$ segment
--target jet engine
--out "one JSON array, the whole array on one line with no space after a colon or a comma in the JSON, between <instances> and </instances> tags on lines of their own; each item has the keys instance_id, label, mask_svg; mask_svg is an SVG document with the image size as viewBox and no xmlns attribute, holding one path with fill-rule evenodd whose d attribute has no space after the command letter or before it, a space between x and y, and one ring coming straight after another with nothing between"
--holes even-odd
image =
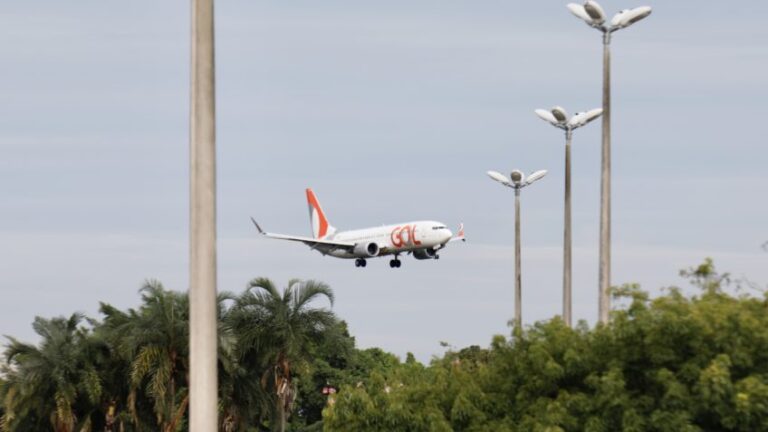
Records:
<instances>
[{"instance_id":1,"label":"jet engine","mask_svg":"<svg viewBox=\"0 0 768 432\"><path fill-rule=\"evenodd\" d=\"M437 259L438 257L437 253L434 249L430 248L423 249L418 249L413 251L413 255L415 259L420 260L433 259Z\"/></svg>"},{"instance_id":2,"label":"jet engine","mask_svg":"<svg viewBox=\"0 0 768 432\"><path fill-rule=\"evenodd\" d=\"M378 255L380 251L379 247L374 241L369 243L357 243L353 250L353 255L356 257L366 258L370 257L374 257Z\"/></svg>"}]
</instances>

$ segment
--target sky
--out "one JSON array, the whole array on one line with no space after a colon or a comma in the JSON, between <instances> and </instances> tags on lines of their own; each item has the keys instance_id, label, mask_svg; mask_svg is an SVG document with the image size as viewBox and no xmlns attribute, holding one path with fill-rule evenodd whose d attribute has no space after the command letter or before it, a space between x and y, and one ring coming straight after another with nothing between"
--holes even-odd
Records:
<instances>
[{"instance_id":1,"label":"sky","mask_svg":"<svg viewBox=\"0 0 768 432\"><path fill-rule=\"evenodd\" d=\"M240 292L253 277L267 276L283 287L291 277L328 282L337 296L333 310L347 322L360 347L378 346L401 356L411 351L423 362L444 351L440 340L453 346L488 345L494 334L508 334L513 310L513 194L484 176L485 170L550 170L545 178L522 192L523 321L527 326L561 313L564 136L532 114L534 109L561 105L572 113L601 105L601 35L571 15L560 1L515 2L442 0L369 2L300 0L291 2L229 0L216 3L218 226L218 290ZM97 318L100 300L123 308L139 306L138 289L150 278L181 292L188 287L189 1L47 2L4 2L0 16L0 334L35 342L32 319L82 312ZM762 285L768 284L768 253L760 247L768 238L768 147L763 140L768 92L768 2L755 0L729 4L687 1L654 3L651 17L613 35L613 284L638 283L656 295L666 286L688 286L677 272L712 256L718 268ZM351 261L324 257L300 244L259 238L249 221L251 215L272 233L309 234L305 188L313 186L333 226L346 229L424 219L438 220L452 227L464 222L468 241L445 250L438 261L405 260L401 269L390 269L386 259L371 260L364 270ZM574 319L593 324L597 318L600 128L598 121L575 132L573 154ZM602 3L608 14L639 4L606 0Z\"/></svg>"}]
</instances>

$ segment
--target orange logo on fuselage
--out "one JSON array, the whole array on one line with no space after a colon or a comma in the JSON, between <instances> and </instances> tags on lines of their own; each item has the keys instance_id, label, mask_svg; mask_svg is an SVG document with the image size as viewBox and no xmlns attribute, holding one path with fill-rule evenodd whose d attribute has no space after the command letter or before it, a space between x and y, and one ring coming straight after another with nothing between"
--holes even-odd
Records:
<instances>
[{"instance_id":1,"label":"orange logo on fuselage","mask_svg":"<svg viewBox=\"0 0 768 432\"><path fill-rule=\"evenodd\" d=\"M408 245L420 246L423 243L416 239L416 225L407 225L401 227L399 226L392 230L390 236L392 244L395 248L399 248Z\"/></svg>"}]
</instances>

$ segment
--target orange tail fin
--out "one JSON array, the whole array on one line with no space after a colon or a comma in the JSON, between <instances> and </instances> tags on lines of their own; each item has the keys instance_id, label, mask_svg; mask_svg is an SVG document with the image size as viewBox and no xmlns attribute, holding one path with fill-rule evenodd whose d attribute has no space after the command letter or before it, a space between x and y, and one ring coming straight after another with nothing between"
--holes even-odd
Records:
<instances>
[{"instance_id":1,"label":"orange tail fin","mask_svg":"<svg viewBox=\"0 0 768 432\"><path fill-rule=\"evenodd\" d=\"M309 212L312 232L314 238L322 239L329 235L333 234L336 230L333 226L330 225L322 208L316 196L311 188L306 188L306 194L309 208Z\"/></svg>"}]
</instances>

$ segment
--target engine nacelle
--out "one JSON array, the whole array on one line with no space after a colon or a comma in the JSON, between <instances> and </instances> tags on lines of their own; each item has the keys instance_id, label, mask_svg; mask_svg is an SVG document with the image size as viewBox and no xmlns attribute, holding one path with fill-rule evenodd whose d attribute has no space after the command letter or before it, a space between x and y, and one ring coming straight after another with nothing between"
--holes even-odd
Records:
<instances>
[{"instance_id":1,"label":"engine nacelle","mask_svg":"<svg viewBox=\"0 0 768 432\"><path fill-rule=\"evenodd\" d=\"M370 257L374 257L378 255L380 251L379 246L374 241L369 243L357 243L353 250L353 255L356 257L366 258Z\"/></svg>"},{"instance_id":2,"label":"engine nacelle","mask_svg":"<svg viewBox=\"0 0 768 432\"><path fill-rule=\"evenodd\" d=\"M427 249L418 249L413 251L413 255L415 259L419 260L434 259L437 257L437 253L434 249L430 248L425 248Z\"/></svg>"}]
</instances>

